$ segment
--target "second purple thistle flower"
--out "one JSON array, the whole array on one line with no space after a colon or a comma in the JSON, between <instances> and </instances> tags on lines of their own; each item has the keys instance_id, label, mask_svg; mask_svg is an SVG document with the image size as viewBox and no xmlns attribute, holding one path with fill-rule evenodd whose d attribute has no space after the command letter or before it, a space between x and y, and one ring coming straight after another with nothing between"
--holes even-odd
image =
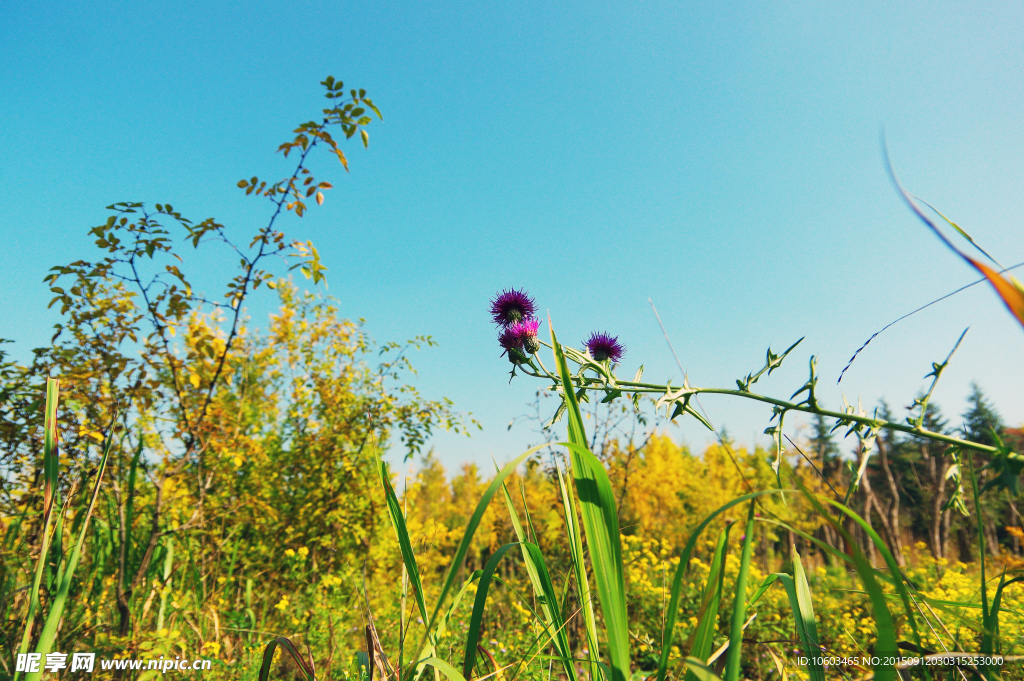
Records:
<instances>
[{"instance_id":1,"label":"second purple thistle flower","mask_svg":"<svg viewBox=\"0 0 1024 681\"><path fill-rule=\"evenodd\" d=\"M618 342L618 338L605 332L593 332L585 342L585 346L592 357L597 361L602 362L608 360L612 363L618 363L625 353L626 348Z\"/></svg>"}]
</instances>

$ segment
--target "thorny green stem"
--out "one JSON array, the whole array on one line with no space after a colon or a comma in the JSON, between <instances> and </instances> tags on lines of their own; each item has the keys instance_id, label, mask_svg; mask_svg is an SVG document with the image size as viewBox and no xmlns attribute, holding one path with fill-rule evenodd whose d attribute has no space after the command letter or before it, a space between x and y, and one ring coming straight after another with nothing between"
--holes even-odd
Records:
<instances>
[{"instance_id":1,"label":"thorny green stem","mask_svg":"<svg viewBox=\"0 0 1024 681\"><path fill-rule=\"evenodd\" d=\"M687 387L686 393L694 395L707 394L717 394L744 398L777 406L783 409L818 415L864 426L908 433L914 436L948 444L962 449L994 454L999 453L996 447L973 442L922 428L922 419L917 419L914 425L883 420L851 413L838 412L811 406L805 402L798 403L737 389ZM570 380L578 388L612 390L620 390L624 392L652 394L665 394L673 391L673 386L643 382L621 381L614 378L573 375ZM546 378L553 381L552 391L560 390L560 381L546 369L536 354L528 363L518 365L524 374L538 378ZM1024 459L1021 454L1010 452L1009 458ZM542 345L549 345L541 340Z\"/></svg>"}]
</instances>

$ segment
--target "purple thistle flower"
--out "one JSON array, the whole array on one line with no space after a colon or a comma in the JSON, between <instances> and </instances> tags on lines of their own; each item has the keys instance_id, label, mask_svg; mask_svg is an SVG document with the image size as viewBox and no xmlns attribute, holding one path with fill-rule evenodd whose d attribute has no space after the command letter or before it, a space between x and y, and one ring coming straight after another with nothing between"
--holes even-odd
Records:
<instances>
[{"instance_id":1,"label":"purple thistle flower","mask_svg":"<svg viewBox=\"0 0 1024 681\"><path fill-rule=\"evenodd\" d=\"M516 348L521 348L522 344L519 335L510 328L503 330L498 339L500 345L507 351Z\"/></svg>"},{"instance_id":2,"label":"purple thistle flower","mask_svg":"<svg viewBox=\"0 0 1024 681\"><path fill-rule=\"evenodd\" d=\"M616 363L620 361L625 352L626 348L619 343L617 337L611 335L605 332L593 332L585 342L586 347L591 356L597 361L601 362L609 359L611 363Z\"/></svg>"},{"instance_id":3,"label":"purple thistle flower","mask_svg":"<svg viewBox=\"0 0 1024 681\"><path fill-rule=\"evenodd\" d=\"M527 318L533 317L536 311L536 305L534 301L525 290L517 290L513 288L504 290L492 300L490 309L494 322L503 328L507 328L513 324Z\"/></svg>"},{"instance_id":4,"label":"purple thistle flower","mask_svg":"<svg viewBox=\"0 0 1024 681\"><path fill-rule=\"evenodd\" d=\"M515 364L520 364L529 360L524 350L523 341L518 333L511 328L507 328L499 336L499 343L505 350L504 354L508 353L509 361Z\"/></svg>"},{"instance_id":5,"label":"purple thistle flower","mask_svg":"<svg viewBox=\"0 0 1024 681\"><path fill-rule=\"evenodd\" d=\"M514 323L508 328L507 332L512 334L517 338L527 354L534 354L540 350L540 344L536 337L540 322L535 318L530 317Z\"/></svg>"}]
</instances>

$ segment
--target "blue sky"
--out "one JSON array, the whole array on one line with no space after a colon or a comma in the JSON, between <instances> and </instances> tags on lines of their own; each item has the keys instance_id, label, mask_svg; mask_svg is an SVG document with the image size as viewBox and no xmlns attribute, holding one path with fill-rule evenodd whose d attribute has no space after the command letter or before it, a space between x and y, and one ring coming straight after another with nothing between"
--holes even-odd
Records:
<instances>
[{"instance_id":1,"label":"blue sky","mask_svg":"<svg viewBox=\"0 0 1024 681\"><path fill-rule=\"evenodd\" d=\"M42 280L50 266L95 255L86 229L105 220L104 205L123 200L167 202L194 219L216 216L235 234L250 234L266 216L265 205L234 188L239 177L284 175L290 165L273 152L297 123L315 116L322 104L318 82L329 73L369 92L385 116L370 126L370 150L350 146L347 176L325 156L315 163L336 185L323 208L285 226L290 237L313 240L329 268L329 293L380 342L430 333L441 346L417 355L417 384L427 396L448 396L485 426L472 440L441 435L434 443L445 464L511 458L535 438L528 425L505 427L527 409L538 383L509 378L486 313L489 296L506 286L528 287L564 341L578 341L597 328L618 334L629 349L621 373L631 375L642 362L650 379L680 378L647 300L653 298L693 384L725 386L759 366L765 351L807 336L787 367L773 375L764 390L786 397L805 381L807 354L818 354L824 403L838 406L837 373L864 339L894 318L975 278L901 204L885 174L878 134L884 125L895 167L908 188L940 208L1007 264L1024 260L1024 143L1019 112L1024 111L1024 18L1019 3L489 3L205 3L97 2L73 5L14 0L0 29L0 143L6 154L1 166L0 337L14 339L19 356L48 341L56 316ZM884 397L896 408L910 404L933 360L942 359L965 326L972 328L935 396L948 415L960 414L970 381L980 382L1012 425L1024 421L1024 336L990 291L979 286L899 324L870 345L842 382L846 397L872 405ZM743 445L764 437L767 409L709 397L703 405ZM212 257L189 261L212 294L220 270ZM671 432L699 449L709 440L701 427L686 423ZM275 301L266 296L249 305L254 324L263 319Z\"/></svg>"}]
</instances>

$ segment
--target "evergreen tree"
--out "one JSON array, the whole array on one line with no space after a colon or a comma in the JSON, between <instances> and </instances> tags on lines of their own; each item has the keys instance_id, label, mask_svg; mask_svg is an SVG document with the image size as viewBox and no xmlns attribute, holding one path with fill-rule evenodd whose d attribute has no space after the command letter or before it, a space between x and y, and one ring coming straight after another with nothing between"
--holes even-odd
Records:
<instances>
[{"instance_id":1,"label":"evergreen tree","mask_svg":"<svg viewBox=\"0 0 1024 681\"><path fill-rule=\"evenodd\" d=\"M964 420L963 428L966 439L986 445L995 445L995 439L991 432L1002 433L1003 425L1000 416L977 383L971 383L972 391L968 398L968 410L962 415Z\"/></svg>"},{"instance_id":2,"label":"evergreen tree","mask_svg":"<svg viewBox=\"0 0 1024 681\"><path fill-rule=\"evenodd\" d=\"M828 463L832 462L840 456L840 450L833 438L831 431L831 425L826 417L819 414L815 414L812 423L812 434L809 440L813 454L821 463Z\"/></svg>"}]
</instances>

